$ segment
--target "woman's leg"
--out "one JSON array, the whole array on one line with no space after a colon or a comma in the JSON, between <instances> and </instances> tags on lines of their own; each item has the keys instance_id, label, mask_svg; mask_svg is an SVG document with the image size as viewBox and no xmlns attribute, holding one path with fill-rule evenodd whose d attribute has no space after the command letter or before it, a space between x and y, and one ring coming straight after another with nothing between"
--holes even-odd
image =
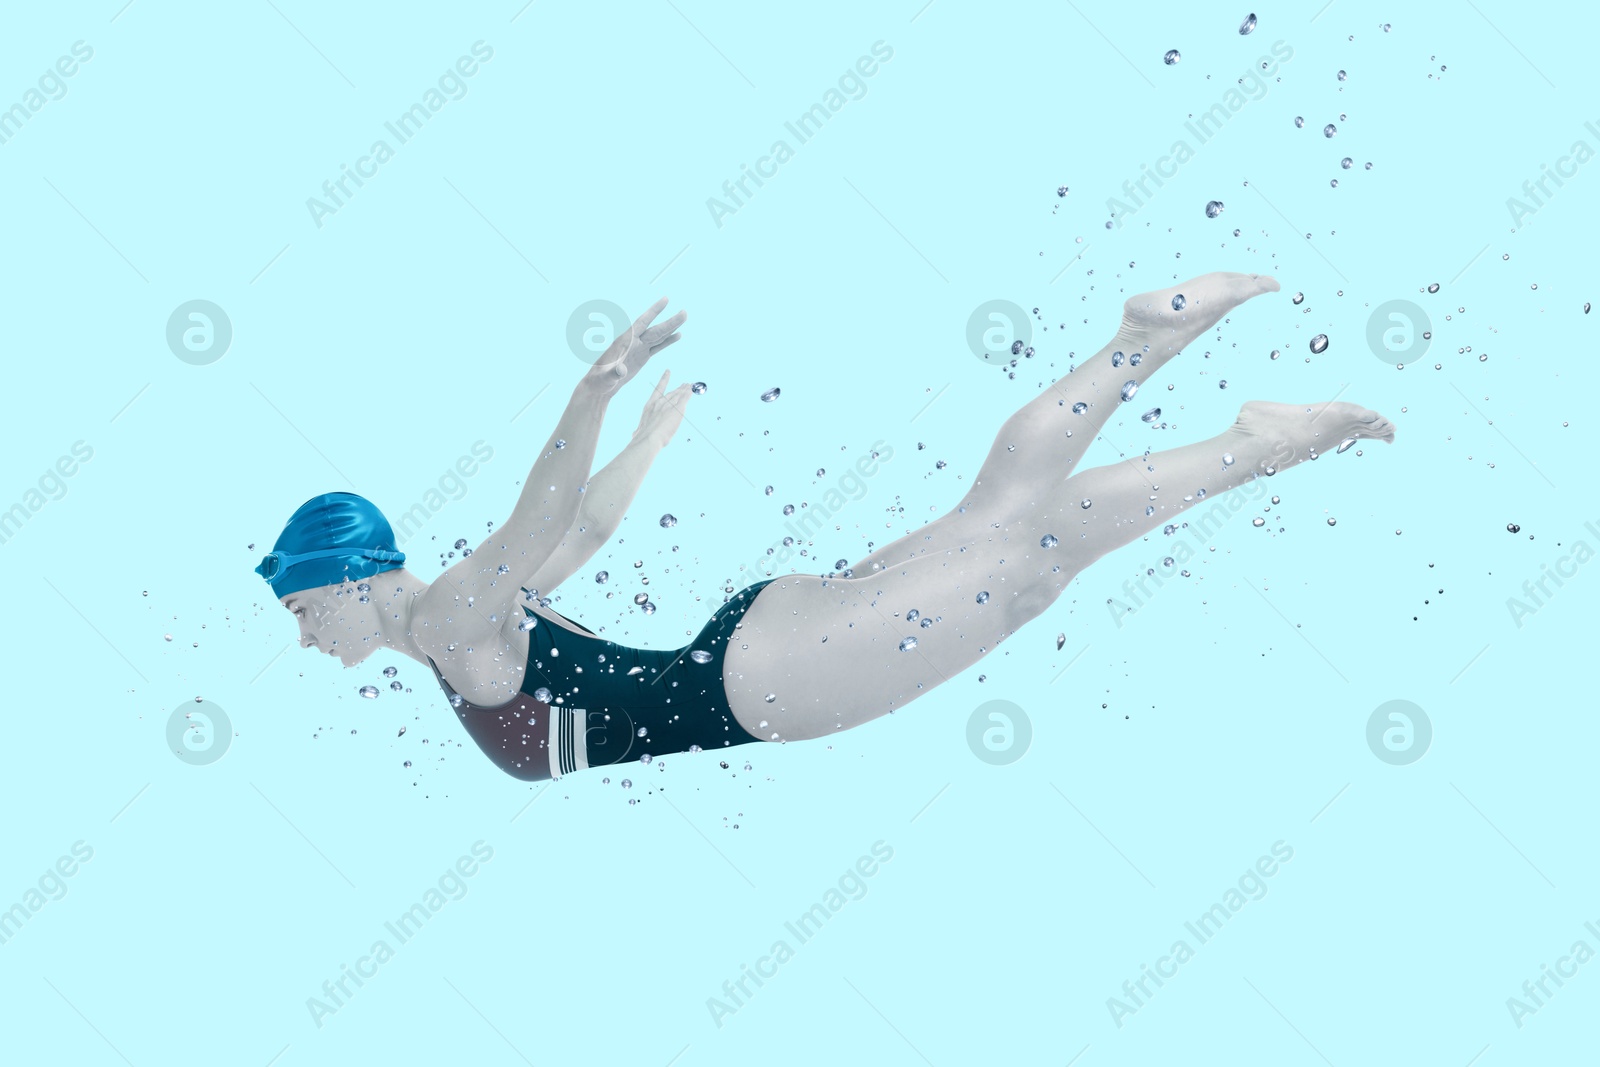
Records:
<instances>
[{"instance_id":1,"label":"woman's leg","mask_svg":"<svg viewBox=\"0 0 1600 1067\"><path fill-rule=\"evenodd\" d=\"M953 545L969 543L987 534L998 517L1016 512L1054 487L1047 479L1063 480L1069 477L1091 443L1123 401L1125 383L1141 386L1186 346L1251 297L1280 289L1271 277L1217 271L1166 289L1138 295L1125 302L1121 326L1109 343L1010 417L1001 429L971 489L955 510L873 553L850 568L856 576Z\"/></svg>"},{"instance_id":2,"label":"woman's leg","mask_svg":"<svg viewBox=\"0 0 1600 1067\"><path fill-rule=\"evenodd\" d=\"M777 580L759 593L729 645L724 678L732 711L744 728L761 739L799 740L829 734L893 711L964 670L1052 604L1076 574L1102 556L1254 477L1275 474L1360 437L1393 441L1393 427L1377 413L1344 402L1294 405L1250 402L1230 429L1209 440L1086 472L1039 489L1032 499L975 538L851 579L792 576Z\"/></svg>"}]
</instances>

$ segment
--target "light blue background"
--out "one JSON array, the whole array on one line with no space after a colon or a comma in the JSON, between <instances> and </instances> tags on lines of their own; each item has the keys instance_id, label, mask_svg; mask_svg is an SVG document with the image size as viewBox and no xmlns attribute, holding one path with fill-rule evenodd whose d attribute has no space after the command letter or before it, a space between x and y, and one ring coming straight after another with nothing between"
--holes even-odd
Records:
<instances>
[{"instance_id":1,"label":"light blue background","mask_svg":"<svg viewBox=\"0 0 1600 1067\"><path fill-rule=\"evenodd\" d=\"M1600 921L1593 827L1592 566L1517 627L1506 600L1592 533L1593 257L1599 163L1590 163L1516 233L1505 202L1600 120L1585 7L1476 2L1430 10L1355 0L1261 7L1253 36L1235 32L1244 9L1210 4L932 5L473 4L429 11L283 1L213 5L116 1L19 7L0 36L0 106L17 99L78 39L95 54L0 150L6 391L0 507L11 506L79 439L94 456L0 548L13 686L0 907L18 900L79 839L94 855L0 950L5 1058L94 1064L619 1063L654 1065L1220 1062L1240 1050L1279 1064L1576 1062L1592 1054L1600 963L1590 963L1519 1029L1505 1003ZM351 489L402 512L481 438L495 454L407 549L431 579L439 547L499 524L581 368L563 340L571 309L604 298L635 312L663 293L691 313L682 342L652 366L707 383L612 545L562 591L561 610L640 646L678 647L784 531L781 504L810 501L880 438L894 455L793 569L815 572L902 534L956 503L1006 416L1109 337L1124 298L1214 269L1272 273L1284 291L1251 303L1152 381L1170 428L1116 418L1084 466L1216 434L1246 400L1355 400L1393 418L1399 437L1283 474L1264 528L1235 516L1146 609L1113 624L1106 602L1171 550L1158 534L1106 558L985 662L897 714L827 741L660 760L626 792L593 771L542 791L495 772L414 663L381 655L350 671L291 647L295 628L251 570L294 506L317 492ZM1294 57L1126 226L1107 231L1107 203L1280 39ZM480 39L495 57L320 230L305 203ZM1280 839L1295 857L1140 1010L1116 1026L1106 1003ZM705 203L881 39L895 56L734 216L715 226ZM305 1004L480 839L495 855L338 1013L315 1025ZM894 857L721 1028L706 1005L880 839ZM1012 380L966 351L967 315L996 297L1041 310L1036 356ZM1365 348L1369 310L1389 299L1416 300L1433 319L1433 351L1399 372ZM168 715L199 695L227 709L237 734L220 762L191 768L165 748ZM1008 767L981 763L965 744L967 717L987 699L1014 700L1032 719L1032 748ZM1436 732L1422 761L1391 767L1366 748L1366 718L1387 699L1416 701ZM192 367L165 346L168 314L197 297L227 310L235 339L220 362ZM649 386L616 400L601 455L626 441ZM357 697L392 662L415 692ZM647 619L630 606L635 558L661 610Z\"/></svg>"}]
</instances>

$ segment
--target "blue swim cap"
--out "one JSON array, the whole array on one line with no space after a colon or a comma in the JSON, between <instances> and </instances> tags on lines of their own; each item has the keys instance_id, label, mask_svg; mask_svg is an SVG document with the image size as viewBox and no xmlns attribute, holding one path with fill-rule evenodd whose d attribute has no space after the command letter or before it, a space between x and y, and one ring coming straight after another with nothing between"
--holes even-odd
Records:
<instances>
[{"instance_id":1,"label":"blue swim cap","mask_svg":"<svg viewBox=\"0 0 1600 1067\"><path fill-rule=\"evenodd\" d=\"M280 598L305 589L357 580L402 567L406 556L397 550L391 526L378 508L365 498L349 493L328 493L310 499L292 515L272 550L255 570L270 583L275 595Z\"/></svg>"}]
</instances>

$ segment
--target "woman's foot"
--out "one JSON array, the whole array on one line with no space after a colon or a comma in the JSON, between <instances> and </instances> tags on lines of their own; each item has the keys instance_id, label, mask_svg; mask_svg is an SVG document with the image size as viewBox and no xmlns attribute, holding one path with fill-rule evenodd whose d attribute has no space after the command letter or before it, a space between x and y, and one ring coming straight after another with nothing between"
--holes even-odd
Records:
<instances>
[{"instance_id":1,"label":"woman's foot","mask_svg":"<svg viewBox=\"0 0 1600 1067\"><path fill-rule=\"evenodd\" d=\"M1279 290L1279 284L1269 276L1214 271L1168 288L1134 296L1125 302L1123 320L1113 345L1128 354L1142 353L1160 363L1171 357L1218 322L1230 311L1254 296Z\"/></svg>"},{"instance_id":2,"label":"woman's foot","mask_svg":"<svg viewBox=\"0 0 1600 1067\"><path fill-rule=\"evenodd\" d=\"M1258 401L1244 403L1230 432L1261 440L1275 461L1272 465L1279 468L1302 459L1312 459L1328 451L1342 452L1358 439L1371 439L1394 443L1395 427L1379 413L1355 404L1333 401L1310 404L1286 404Z\"/></svg>"}]
</instances>

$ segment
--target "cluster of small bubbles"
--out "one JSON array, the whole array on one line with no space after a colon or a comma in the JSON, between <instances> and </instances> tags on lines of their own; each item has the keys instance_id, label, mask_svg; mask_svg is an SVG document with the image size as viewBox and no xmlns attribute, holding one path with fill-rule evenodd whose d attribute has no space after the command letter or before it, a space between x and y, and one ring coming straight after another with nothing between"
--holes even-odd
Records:
<instances>
[{"instance_id":1,"label":"cluster of small bubbles","mask_svg":"<svg viewBox=\"0 0 1600 1067\"><path fill-rule=\"evenodd\" d=\"M1215 200L1210 200L1205 206L1205 213L1208 218L1217 218L1223 213L1225 206L1221 201Z\"/></svg>"},{"instance_id":2,"label":"cluster of small bubbles","mask_svg":"<svg viewBox=\"0 0 1600 1067\"><path fill-rule=\"evenodd\" d=\"M1178 63L1181 59L1181 55L1179 51L1175 49L1171 49L1166 52L1163 58L1165 64L1170 66Z\"/></svg>"},{"instance_id":3,"label":"cluster of small bubbles","mask_svg":"<svg viewBox=\"0 0 1600 1067\"><path fill-rule=\"evenodd\" d=\"M676 526L678 519L669 513L663 515L659 520L661 528L670 528Z\"/></svg>"},{"instance_id":4,"label":"cluster of small bubbles","mask_svg":"<svg viewBox=\"0 0 1600 1067\"><path fill-rule=\"evenodd\" d=\"M1319 354L1327 350L1329 343L1327 335L1323 334L1319 334L1311 339L1309 348L1313 354Z\"/></svg>"},{"instance_id":5,"label":"cluster of small bubbles","mask_svg":"<svg viewBox=\"0 0 1600 1067\"><path fill-rule=\"evenodd\" d=\"M762 393L760 399L764 402L774 402L781 394L781 389L776 386Z\"/></svg>"},{"instance_id":6,"label":"cluster of small bubbles","mask_svg":"<svg viewBox=\"0 0 1600 1067\"><path fill-rule=\"evenodd\" d=\"M1056 547L1059 543L1058 538L1052 534L1046 534L1040 541L1041 548L1050 549Z\"/></svg>"},{"instance_id":7,"label":"cluster of small bubbles","mask_svg":"<svg viewBox=\"0 0 1600 1067\"><path fill-rule=\"evenodd\" d=\"M987 603L990 598L990 593L987 591L981 591L975 596L976 603L981 605Z\"/></svg>"}]
</instances>

